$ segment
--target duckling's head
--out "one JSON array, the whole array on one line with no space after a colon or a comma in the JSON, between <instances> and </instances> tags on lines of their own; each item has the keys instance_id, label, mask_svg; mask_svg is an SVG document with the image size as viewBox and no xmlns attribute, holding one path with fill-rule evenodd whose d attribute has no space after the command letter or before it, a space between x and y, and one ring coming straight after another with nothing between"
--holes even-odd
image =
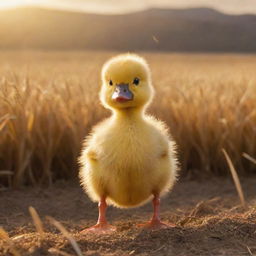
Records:
<instances>
[{"instance_id":1,"label":"duckling's head","mask_svg":"<svg viewBox=\"0 0 256 256\"><path fill-rule=\"evenodd\" d=\"M107 108L120 110L121 109L136 108L140 109L147 105L151 101L154 91L151 82L151 78L149 66L143 58L133 54L123 54L112 58L103 65L102 72L102 86L100 94L100 97L103 104Z\"/></svg>"}]
</instances>

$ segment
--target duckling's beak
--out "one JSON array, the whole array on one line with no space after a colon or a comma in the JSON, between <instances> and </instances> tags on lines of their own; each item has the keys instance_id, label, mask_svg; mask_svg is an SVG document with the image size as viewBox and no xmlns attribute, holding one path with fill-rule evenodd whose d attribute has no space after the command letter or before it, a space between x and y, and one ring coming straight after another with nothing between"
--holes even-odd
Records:
<instances>
[{"instance_id":1,"label":"duckling's beak","mask_svg":"<svg viewBox=\"0 0 256 256\"><path fill-rule=\"evenodd\" d=\"M133 94L129 89L129 85L127 84L117 84L114 93L112 95L112 99L118 102L124 102L133 100Z\"/></svg>"}]
</instances>

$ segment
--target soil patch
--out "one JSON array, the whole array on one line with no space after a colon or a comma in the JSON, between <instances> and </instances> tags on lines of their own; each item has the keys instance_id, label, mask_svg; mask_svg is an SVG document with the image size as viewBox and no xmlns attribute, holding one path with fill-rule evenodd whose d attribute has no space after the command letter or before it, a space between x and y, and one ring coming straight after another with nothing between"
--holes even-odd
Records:
<instances>
[{"instance_id":1,"label":"soil patch","mask_svg":"<svg viewBox=\"0 0 256 256\"><path fill-rule=\"evenodd\" d=\"M130 210L112 208L108 208L108 218L111 223L117 226L117 232L110 235L94 235L90 234L82 235L78 233L84 228L95 224L97 217L97 205L90 201L76 182L59 182L48 188L30 188L0 192L0 224L9 235L11 240L0 240L0 255L12 255L14 248L22 255L77 255L71 244L55 226L47 220L46 216L51 216L61 223L75 239L84 255L174 255L178 256L187 255L256 255L256 178L250 178L242 180L242 184L248 205L248 209L243 209L239 206L239 202L234 185L231 180L213 178L207 181L186 181L178 182L172 192L161 200L161 216L164 221L175 223L177 227L160 230L151 231L138 228L136 224L146 221L150 218L152 209L150 204ZM28 210L28 206L33 206L37 211L44 225L45 235L42 237L37 233Z\"/></svg>"}]
</instances>

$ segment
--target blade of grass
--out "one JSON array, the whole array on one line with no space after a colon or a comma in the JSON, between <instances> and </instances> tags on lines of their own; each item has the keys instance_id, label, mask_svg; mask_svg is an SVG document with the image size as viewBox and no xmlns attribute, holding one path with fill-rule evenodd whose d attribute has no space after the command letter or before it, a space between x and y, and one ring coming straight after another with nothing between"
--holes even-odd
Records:
<instances>
[{"instance_id":1,"label":"blade of grass","mask_svg":"<svg viewBox=\"0 0 256 256\"><path fill-rule=\"evenodd\" d=\"M44 234L43 226L42 222L37 212L34 207L30 206L29 209L29 211L33 220L35 226L37 231L40 235L42 238Z\"/></svg>"},{"instance_id":2,"label":"blade of grass","mask_svg":"<svg viewBox=\"0 0 256 256\"><path fill-rule=\"evenodd\" d=\"M0 238L6 240L10 239L10 238L7 232L1 227L0 228Z\"/></svg>"},{"instance_id":3,"label":"blade of grass","mask_svg":"<svg viewBox=\"0 0 256 256\"><path fill-rule=\"evenodd\" d=\"M0 239L5 240L7 242L10 252L15 256L21 256L21 255L17 250L14 245L14 244L12 240L9 236L7 232L1 227L0 228Z\"/></svg>"},{"instance_id":4,"label":"blade of grass","mask_svg":"<svg viewBox=\"0 0 256 256\"><path fill-rule=\"evenodd\" d=\"M243 192L239 178L236 170L235 169L233 164L230 158L225 149L222 149L222 151L225 157L229 167L230 171L231 172L234 183L239 196L242 206L245 207L245 201Z\"/></svg>"},{"instance_id":5,"label":"blade of grass","mask_svg":"<svg viewBox=\"0 0 256 256\"><path fill-rule=\"evenodd\" d=\"M5 119L0 125L0 133L2 129L3 131L4 126L5 127L9 120L7 119Z\"/></svg>"},{"instance_id":6,"label":"blade of grass","mask_svg":"<svg viewBox=\"0 0 256 256\"><path fill-rule=\"evenodd\" d=\"M8 176L12 176L14 173L12 171L6 170L0 170L0 176L2 176L3 174L3 176L7 175Z\"/></svg>"},{"instance_id":7,"label":"blade of grass","mask_svg":"<svg viewBox=\"0 0 256 256\"><path fill-rule=\"evenodd\" d=\"M83 256L83 255L80 248L79 247L77 243L73 237L66 229L63 225L52 217L48 216L46 218L62 233L64 237L66 237L71 244L73 248L78 256Z\"/></svg>"},{"instance_id":8,"label":"blade of grass","mask_svg":"<svg viewBox=\"0 0 256 256\"><path fill-rule=\"evenodd\" d=\"M255 164L256 164L256 159L252 157L246 153L241 154L243 155L243 157Z\"/></svg>"},{"instance_id":9,"label":"blade of grass","mask_svg":"<svg viewBox=\"0 0 256 256\"><path fill-rule=\"evenodd\" d=\"M51 248L47 251L51 253L51 254L55 254L65 256L74 256L70 254L62 251L55 248Z\"/></svg>"},{"instance_id":10,"label":"blade of grass","mask_svg":"<svg viewBox=\"0 0 256 256\"><path fill-rule=\"evenodd\" d=\"M249 254L251 256L253 256L253 254L251 250L248 246L246 246Z\"/></svg>"}]
</instances>

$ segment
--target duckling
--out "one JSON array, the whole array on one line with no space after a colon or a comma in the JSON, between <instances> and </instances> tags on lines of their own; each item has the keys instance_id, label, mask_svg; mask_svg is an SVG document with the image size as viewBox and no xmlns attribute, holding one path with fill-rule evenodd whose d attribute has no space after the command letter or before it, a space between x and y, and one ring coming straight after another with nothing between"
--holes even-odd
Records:
<instances>
[{"instance_id":1,"label":"duckling","mask_svg":"<svg viewBox=\"0 0 256 256\"><path fill-rule=\"evenodd\" d=\"M176 181L177 165L175 147L175 143L169 136L166 125L164 123L145 113L145 111L152 99L154 94L149 66L143 58L134 54L123 54L112 58L104 64L101 75L102 81L102 85L100 93L100 99L104 107L112 111L112 115L94 127L90 135L85 139L85 143L79 160L81 168L79 173L81 184L88 195L92 200L98 202L99 215L97 225L86 229L82 232L110 232L117 229L108 223L105 216L107 205L111 205L122 208L136 207L141 205L152 199L154 212L152 219L142 226L152 228L162 228L170 226L160 221L159 213L160 197L170 190Z\"/></svg>"}]
</instances>

